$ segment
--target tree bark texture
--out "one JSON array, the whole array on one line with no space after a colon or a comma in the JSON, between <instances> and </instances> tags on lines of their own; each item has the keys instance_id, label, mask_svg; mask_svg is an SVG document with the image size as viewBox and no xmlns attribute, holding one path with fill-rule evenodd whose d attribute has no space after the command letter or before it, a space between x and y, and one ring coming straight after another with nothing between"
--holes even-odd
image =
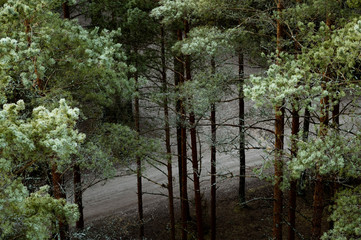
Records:
<instances>
[{"instance_id":1,"label":"tree bark texture","mask_svg":"<svg viewBox=\"0 0 361 240\"><path fill-rule=\"evenodd\" d=\"M79 215L79 219L76 223L76 228L79 229L83 229L84 227L84 216L83 212L82 193L81 174L81 172L80 167L76 162L73 167L73 174L74 194L74 203L77 204L80 216Z\"/></svg>"},{"instance_id":2,"label":"tree bark texture","mask_svg":"<svg viewBox=\"0 0 361 240\"><path fill-rule=\"evenodd\" d=\"M62 4L63 12L63 17L66 19L70 19L70 9L68 4L67 1Z\"/></svg>"},{"instance_id":3,"label":"tree bark texture","mask_svg":"<svg viewBox=\"0 0 361 240\"><path fill-rule=\"evenodd\" d=\"M211 103L211 139L212 143L211 148L211 240L215 240L216 238L216 172L217 174L216 167L216 108L215 103ZM216 69L214 57L213 59L212 57L211 64L212 70L212 74L215 74L215 67Z\"/></svg>"},{"instance_id":4,"label":"tree bark texture","mask_svg":"<svg viewBox=\"0 0 361 240\"><path fill-rule=\"evenodd\" d=\"M322 225L322 218L324 206L324 183L323 176L319 173L317 164L316 166L317 170L315 186L313 198L313 207L312 230L312 240L317 240L321 238L322 232L321 233ZM328 134L329 116L329 99L327 95L326 97L322 98L320 102L321 109L320 116L319 136L322 138ZM326 71L324 74L324 80L323 78L324 83L322 85L323 90L325 90L328 79L326 76L330 74ZM326 24L330 29L332 24L330 16L326 16Z\"/></svg>"},{"instance_id":5,"label":"tree bark texture","mask_svg":"<svg viewBox=\"0 0 361 240\"><path fill-rule=\"evenodd\" d=\"M83 229L84 227L84 216L83 212L82 195L81 174L80 166L75 162L73 168L73 174L74 194L74 200L75 204L77 204L79 212L79 218L77 222L76 223L76 228L79 229ZM70 17L70 10L69 6L67 2L64 2L62 6L63 10L63 15L64 19L69 19Z\"/></svg>"},{"instance_id":6,"label":"tree bark texture","mask_svg":"<svg viewBox=\"0 0 361 240\"><path fill-rule=\"evenodd\" d=\"M57 170L57 164L55 163L52 164L52 169L51 174L52 172L53 191L54 198L57 199L65 198L65 194L63 193L61 185L62 185L62 179L61 175ZM67 225L65 221L62 217L58 217L58 223L60 240L63 240L68 239L67 236Z\"/></svg>"},{"instance_id":7,"label":"tree bark texture","mask_svg":"<svg viewBox=\"0 0 361 240\"><path fill-rule=\"evenodd\" d=\"M168 185L168 194L169 208L169 212L171 227L170 239L175 240L175 222L174 207L173 190L172 157L170 137L169 115L168 102L168 96L164 95L163 105L164 115L165 140L167 156L167 163ZM168 90L167 83L166 67L165 44L165 37L164 28L162 25L161 30L161 51L162 73L162 89L164 94L166 94Z\"/></svg>"},{"instance_id":8,"label":"tree bark texture","mask_svg":"<svg viewBox=\"0 0 361 240\"><path fill-rule=\"evenodd\" d=\"M245 178L246 171L245 152L245 117L245 112L244 95L243 91L244 85L244 62L243 53L240 52L238 55L238 60L239 70L238 68L239 76L239 135L240 139L239 144L239 156L240 166L239 189L239 197L240 203L244 203L246 199L246 188L245 183L246 185Z\"/></svg>"},{"instance_id":9,"label":"tree bark texture","mask_svg":"<svg viewBox=\"0 0 361 240\"><path fill-rule=\"evenodd\" d=\"M282 224L283 202L283 193L280 187L282 182L283 174L283 162L282 155L283 157L284 129L284 110L283 106L277 106L275 109L276 114L275 129L275 159L274 164L275 174L274 197L273 221L273 238L277 240L282 240Z\"/></svg>"},{"instance_id":10,"label":"tree bark texture","mask_svg":"<svg viewBox=\"0 0 361 240\"><path fill-rule=\"evenodd\" d=\"M200 174L198 165L197 138L195 115L192 111L189 116L191 143L192 156L193 176L195 200L196 218L198 239L203 240L204 238L203 228L202 209L200 189L200 182L199 178ZM186 54L185 59L186 77L186 81L191 81L191 65L190 56ZM189 24L187 20L184 20L185 31L185 35L186 39L189 32Z\"/></svg>"},{"instance_id":11,"label":"tree bark texture","mask_svg":"<svg viewBox=\"0 0 361 240\"><path fill-rule=\"evenodd\" d=\"M184 106L183 99L179 98L176 103L177 112L178 116L177 129L177 140L178 160L179 180L180 186L181 212L182 232L181 230L182 240L187 240L188 230L187 221L191 219L190 214L188 198L187 189L187 149L186 122L186 115ZM184 83L184 59L182 55L175 57L174 61L175 75L175 84L178 92L180 88ZM177 32L177 40L182 42L183 36L182 30L178 29Z\"/></svg>"},{"instance_id":12,"label":"tree bark texture","mask_svg":"<svg viewBox=\"0 0 361 240\"><path fill-rule=\"evenodd\" d=\"M143 205L143 201L142 194L143 196L142 187L142 175L141 170L142 172L142 166L141 159L138 155L136 158L137 170L137 187L138 207L138 211L139 225L140 223L139 230L139 238L142 239L144 238L144 226ZM135 129L139 138L140 130L140 117L139 100L139 96L136 96L134 100L134 111ZM139 92L139 88L138 83L139 85L138 78L138 73L135 74L136 88L136 92Z\"/></svg>"},{"instance_id":13,"label":"tree bark texture","mask_svg":"<svg viewBox=\"0 0 361 240\"><path fill-rule=\"evenodd\" d=\"M288 230L288 240L293 240L295 239L296 217L296 210L297 182L296 180L292 180L290 184L289 201L289 206L288 219L289 223ZM299 111L294 108L293 107L292 114L292 127L291 132L293 139L292 138L291 152L291 156L296 158L297 154L297 139L296 139L298 135L300 126L299 115Z\"/></svg>"},{"instance_id":14,"label":"tree bark texture","mask_svg":"<svg viewBox=\"0 0 361 240\"><path fill-rule=\"evenodd\" d=\"M283 157L284 131L284 109L283 104L275 107L275 142L275 159L274 164L275 174L274 197L273 222L273 238L277 240L282 240L282 224L283 202L283 193L280 187L282 182L283 174L283 162L282 155ZM280 17L282 13L283 9L283 0L277 0L277 9L279 16L277 19L277 45L278 57L282 49L282 43L284 32Z\"/></svg>"}]
</instances>

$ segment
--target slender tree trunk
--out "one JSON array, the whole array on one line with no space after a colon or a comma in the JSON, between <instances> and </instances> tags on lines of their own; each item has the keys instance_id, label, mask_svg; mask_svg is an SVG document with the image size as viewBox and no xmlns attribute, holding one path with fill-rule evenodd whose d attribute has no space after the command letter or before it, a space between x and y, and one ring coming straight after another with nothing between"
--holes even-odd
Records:
<instances>
[{"instance_id":1,"label":"slender tree trunk","mask_svg":"<svg viewBox=\"0 0 361 240\"><path fill-rule=\"evenodd\" d=\"M288 230L288 240L293 240L295 239L296 217L296 210L297 204L296 200L297 194L297 180L291 180L290 186L289 197L289 206L288 219L289 223ZM297 139L300 127L300 118L298 110L295 109L295 106L293 106L292 115L292 128L291 132L293 139L292 138L291 153L291 158L296 157L298 149L297 148ZM301 48L300 44L296 41L295 41L294 45L295 47L295 51L296 57ZM301 3L301 0L296 0L297 3ZM296 36L298 35L296 32Z\"/></svg>"},{"instance_id":2,"label":"slender tree trunk","mask_svg":"<svg viewBox=\"0 0 361 240\"><path fill-rule=\"evenodd\" d=\"M324 188L323 177L322 177L317 168L317 172L314 192L313 199L313 209L312 232L312 240L316 240L320 239L322 233L321 230L322 218L324 206L324 197L323 199L324 192ZM327 135L328 117L328 97L324 97L321 101L320 105L321 105L320 127L320 131L319 133L321 138Z\"/></svg>"},{"instance_id":3,"label":"slender tree trunk","mask_svg":"<svg viewBox=\"0 0 361 240\"><path fill-rule=\"evenodd\" d=\"M193 111L190 114L190 129L192 157L193 174L194 180L195 203L197 223L198 240L204 240L203 228L202 209L201 204L200 183L199 176L200 178L200 173L198 165L198 161L197 142L196 130L195 115ZM191 67L190 56L186 54L185 59L186 77L186 81L191 81ZM185 31L185 35L186 39L189 32L189 24L187 20L184 20Z\"/></svg>"},{"instance_id":4,"label":"slender tree trunk","mask_svg":"<svg viewBox=\"0 0 361 240\"><path fill-rule=\"evenodd\" d=\"M144 238L144 227L143 206L143 200L142 195L143 197L142 186L142 166L141 159L138 155L136 158L137 170L137 186L138 206L138 215L140 224L139 229L139 238L142 239ZM135 129L139 139L140 129L140 116L139 101L139 97L137 94L134 100L134 111ZM138 78L138 73L135 74L136 88L136 92L139 93L139 88L138 83L139 85Z\"/></svg>"},{"instance_id":5,"label":"slender tree trunk","mask_svg":"<svg viewBox=\"0 0 361 240\"><path fill-rule=\"evenodd\" d=\"M76 228L79 229L83 229L84 227L84 216L83 212L82 195L81 175L81 172L80 167L76 162L73 168L73 174L74 194L74 200L75 204L77 204L80 216L79 215L79 219L76 223Z\"/></svg>"},{"instance_id":6,"label":"slender tree trunk","mask_svg":"<svg viewBox=\"0 0 361 240\"><path fill-rule=\"evenodd\" d=\"M188 200L187 187L187 146L186 125L185 127L186 120L186 116L185 109L183 103L183 99L179 98L176 104L178 116L177 135L178 164L179 174L180 191L181 207L182 231L182 240L187 240L188 230L187 221L191 219L190 216L189 204ZM184 59L182 55L175 57L174 61L175 67L175 84L180 92L180 88L184 82ZM179 41L183 40L182 31L178 29L177 32L177 40Z\"/></svg>"},{"instance_id":7,"label":"slender tree trunk","mask_svg":"<svg viewBox=\"0 0 361 240\"><path fill-rule=\"evenodd\" d=\"M181 100L177 98L176 105L176 113L177 115L176 130L177 150L178 166L179 190L180 196L182 196L182 155L181 134ZM174 72L175 70L174 77L176 91L180 91L179 90L180 79L184 73L182 63L176 58L178 57L174 57Z\"/></svg>"},{"instance_id":8,"label":"slender tree trunk","mask_svg":"<svg viewBox=\"0 0 361 240\"><path fill-rule=\"evenodd\" d=\"M53 194L55 199L58 199L65 198L65 194L63 192L61 187L62 183L61 175L57 170L57 165L58 164L54 163L52 165L52 174L53 190ZM58 223L60 240L63 240L68 239L67 236L67 231L68 229L67 224L66 224L64 219L59 217L58 219Z\"/></svg>"},{"instance_id":9,"label":"slender tree trunk","mask_svg":"<svg viewBox=\"0 0 361 240\"><path fill-rule=\"evenodd\" d=\"M316 180L313 198L313 208L312 231L312 240L316 240L320 239L322 234L321 230L322 224L322 218L324 206L324 183L323 176L319 172L318 165L317 168ZM321 107L320 120L320 127L319 134L321 138L325 137L327 135L329 122L328 117L329 119L329 99L326 95L326 97L322 98L320 102ZM331 28L332 23L329 15L327 15L326 21L326 25ZM322 86L323 90L325 90L328 79L325 77ZM329 73L326 71L323 75L327 76Z\"/></svg>"},{"instance_id":10,"label":"slender tree trunk","mask_svg":"<svg viewBox=\"0 0 361 240\"><path fill-rule=\"evenodd\" d=\"M184 204L185 208L185 215L187 220L191 220L187 190L187 147L186 126L186 118L185 111L183 103L183 99L179 98L176 103L176 108L178 116L177 127L177 142L178 158L178 162L180 193L180 197L185 200ZM179 56L175 57L174 61L175 67L175 84L179 91L180 86L184 83L184 71L185 73L184 64L184 59L183 54ZM182 41L183 36L181 30L177 30L177 37L178 41ZM183 187L183 183L186 185ZM184 173L186 174L183 178ZM183 194L183 189L185 191ZM185 168L182 167L185 166ZM181 203L182 206L182 200Z\"/></svg>"},{"instance_id":11,"label":"slender tree trunk","mask_svg":"<svg viewBox=\"0 0 361 240\"><path fill-rule=\"evenodd\" d=\"M289 223L288 232L288 240L294 240L295 238L295 234L296 208L297 182L296 180L292 180L290 185L289 200L289 206L288 219ZM296 139L299 132L300 123L299 118L299 111L294 108L293 107L292 116L292 131L291 129L293 140L292 138L291 154L292 158L297 156L297 139Z\"/></svg>"},{"instance_id":12,"label":"slender tree trunk","mask_svg":"<svg viewBox=\"0 0 361 240\"><path fill-rule=\"evenodd\" d=\"M284 137L284 108L282 104L275 107L275 141L275 159L274 163L275 173L275 177L276 181L274 187L274 198L273 221L273 238L277 240L282 240L282 223L283 201L283 193L280 187L282 182L283 174L283 161L282 157L283 153ZM277 22L277 44L278 56L282 50L283 28L282 24L280 19L278 17ZM277 0L277 9L280 16L281 16L283 9L283 0Z\"/></svg>"},{"instance_id":13,"label":"slender tree trunk","mask_svg":"<svg viewBox=\"0 0 361 240\"><path fill-rule=\"evenodd\" d=\"M75 161L73 168L73 174L74 194L74 200L75 204L77 204L79 212L79 218L77 222L76 223L76 228L79 229L83 229L84 227L84 217L83 212L82 195L81 174L80 166ZM69 19L70 17L70 10L69 6L67 2L64 2L62 6L63 8L63 15L64 19Z\"/></svg>"},{"instance_id":14,"label":"slender tree trunk","mask_svg":"<svg viewBox=\"0 0 361 240\"><path fill-rule=\"evenodd\" d=\"M215 103L211 103L211 132L212 134L211 139L212 143L211 150L211 240L215 240L216 238L216 172L217 174L216 167L216 108ZM214 57L211 60L212 74L215 74L215 67L216 69Z\"/></svg>"},{"instance_id":15,"label":"slender tree trunk","mask_svg":"<svg viewBox=\"0 0 361 240\"><path fill-rule=\"evenodd\" d=\"M177 139L178 161L179 178L180 188L181 209L182 229L181 233L182 237L182 240L187 240L188 230L187 221L191 220L187 190L187 147L186 124L186 115L182 97L177 100L176 106L178 115L177 132ZM183 56L176 56L174 60L175 74L175 84L179 92L181 87L184 83L184 62ZM177 32L177 40L181 41L183 37L182 35L182 31L178 29Z\"/></svg>"},{"instance_id":16,"label":"slender tree trunk","mask_svg":"<svg viewBox=\"0 0 361 240\"><path fill-rule=\"evenodd\" d=\"M303 130L303 139L301 140L305 141L309 140L308 139L309 130L310 126L311 115L309 110L307 106L305 109L304 117ZM311 104L308 105L311 107Z\"/></svg>"},{"instance_id":17,"label":"slender tree trunk","mask_svg":"<svg viewBox=\"0 0 361 240\"><path fill-rule=\"evenodd\" d=\"M170 137L169 115L168 102L168 98L166 94L168 90L167 85L166 65L165 46L165 37L164 28L162 25L161 30L161 50L162 72L162 89L165 97L164 98L163 106L164 112L165 131L165 135L166 139L165 138L167 157L167 161L168 183L168 189L169 211L171 227L171 232L170 239L175 240L175 221L174 208L173 189L173 185L172 162L171 148Z\"/></svg>"},{"instance_id":18,"label":"slender tree trunk","mask_svg":"<svg viewBox=\"0 0 361 240\"><path fill-rule=\"evenodd\" d=\"M243 53L239 52L238 55L238 63L239 67L238 71L239 77L239 135L240 139L239 144L239 156L240 166L239 189L239 197L240 203L244 203L246 199L245 175L246 173L245 144L245 112L244 95L243 91L244 85L244 62Z\"/></svg>"},{"instance_id":19,"label":"slender tree trunk","mask_svg":"<svg viewBox=\"0 0 361 240\"><path fill-rule=\"evenodd\" d=\"M274 199L273 222L273 235L274 239L278 240L282 240L282 223L283 201L283 193L281 189L281 185L283 176L283 162L282 158L283 154L283 147L284 139L283 141L284 129L284 110L283 106L277 106L275 109L276 114L275 129L275 139L276 137L275 146L275 160L274 164L276 181L274 187Z\"/></svg>"}]
</instances>

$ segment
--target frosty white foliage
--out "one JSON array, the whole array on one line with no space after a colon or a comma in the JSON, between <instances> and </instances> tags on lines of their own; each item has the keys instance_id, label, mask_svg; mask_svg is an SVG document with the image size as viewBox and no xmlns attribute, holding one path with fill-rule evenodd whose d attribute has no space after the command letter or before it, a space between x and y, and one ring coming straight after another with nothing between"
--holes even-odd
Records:
<instances>
[{"instance_id":1,"label":"frosty white foliage","mask_svg":"<svg viewBox=\"0 0 361 240\"><path fill-rule=\"evenodd\" d=\"M353 189L346 189L338 193L337 194L335 203L332 207L332 213L330 217L333 222L334 220L334 227L323 235L321 239L324 240L355 240L361 238L361 207L360 209L361 201L361 185Z\"/></svg>"},{"instance_id":2,"label":"frosty white foliage","mask_svg":"<svg viewBox=\"0 0 361 240\"><path fill-rule=\"evenodd\" d=\"M199 5L199 1L195 0L163 0L159 1L160 6L152 10L151 16L157 17L158 18L162 18L163 23L171 23L178 20L182 20L188 18L197 11Z\"/></svg>"},{"instance_id":3,"label":"frosty white foliage","mask_svg":"<svg viewBox=\"0 0 361 240\"><path fill-rule=\"evenodd\" d=\"M193 28L190 32L188 37L182 41L177 43L173 48L174 50L178 50L187 55L198 56L204 56L206 52L206 54L210 56L215 56L218 54L223 54L230 49L229 39L230 37L228 32L223 32L219 29L215 27L196 27L198 28Z\"/></svg>"},{"instance_id":4,"label":"frosty white foliage","mask_svg":"<svg viewBox=\"0 0 361 240\"><path fill-rule=\"evenodd\" d=\"M64 20L54 11L64 1L56 0L35 0L31 1L21 0L17 1L9 0L0 9L0 61L0 103L6 102L5 93L10 96L13 89L25 87L29 91L29 95L45 88L56 89L54 95L66 86L71 87L74 98L84 97L80 101L93 99L103 102L109 101L108 95L117 92L127 95L132 88L133 83L126 80L128 68L124 62L125 58L120 44L116 44L113 39L121 33L117 31L110 32L105 30L101 32L97 29L90 31L83 28L74 21ZM51 97L51 92L47 92L47 96ZM40 87L38 82L43 83Z\"/></svg>"},{"instance_id":5,"label":"frosty white foliage","mask_svg":"<svg viewBox=\"0 0 361 240\"><path fill-rule=\"evenodd\" d=\"M299 54L295 60L293 56L282 54L276 59L277 63L272 64L263 76L252 76L248 84L245 89L245 95L253 100L259 105L270 103L275 106L281 104L284 99L288 103L295 103L299 106L306 106L312 99L317 101L319 99L328 96L332 99L339 99L345 96L346 89L351 89L355 92L359 91L360 87L352 82L356 78L353 74L357 63L360 59L361 43L360 20L356 19L354 21L335 31L331 34L327 32L328 27L321 23L320 30L313 35L314 40L323 40L325 33L330 35L328 40L319 41L310 48L304 48L302 54ZM333 72L332 78L325 78L325 72ZM340 87L339 80L343 82L341 89ZM297 98L297 102L293 101Z\"/></svg>"},{"instance_id":6,"label":"frosty white foliage","mask_svg":"<svg viewBox=\"0 0 361 240\"><path fill-rule=\"evenodd\" d=\"M307 142L299 141L298 144L298 150L297 157L288 163L293 176L295 178L299 177L302 171L309 169L317 170L321 175L335 174L346 177L356 176L361 167L361 163L358 159L358 152L361 147L360 136L343 136L336 132L332 132L325 136L312 139Z\"/></svg>"},{"instance_id":7,"label":"frosty white foliage","mask_svg":"<svg viewBox=\"0 0 361 240\"><path fill-rule=\"evenodd\" d=\"M24 119L21 116L21 111L25 109L24 102L20 100L15 104L5 104L0 112L0 225L0 235L1 239L11 238L13 236L20 236L21 239L48 239L52 233L57 231L56 226L56 217L66 218L70 222L74 222L78 217L76 205L67 204L65 200L57 200L52 198L47 192L48 188L42 188L37 192L30 194L26 188L22 183L18 173L39 163L46 162L53 164L55 160L57 165L61 166L70 162L70 154L77 152L78 144L84 140L85 135L79 133L74 128L78 118L79 110L75 108L71 108L66 104L65 100L60 100L59 107L51 111L43 107L39 107L34 109L32 118Z\"/></svg>"}]
</instances>

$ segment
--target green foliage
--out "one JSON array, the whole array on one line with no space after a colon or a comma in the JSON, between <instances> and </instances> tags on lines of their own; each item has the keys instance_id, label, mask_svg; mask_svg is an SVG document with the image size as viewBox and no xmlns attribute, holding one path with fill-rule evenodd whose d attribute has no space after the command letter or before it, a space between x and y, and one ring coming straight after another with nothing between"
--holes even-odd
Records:
<instances>
[{"instance_id":1,"label":"green foliage","mask_svg":"<svg viewBox=\"0 0 361 240\"><path fill-rule=\"evenodd\" d=\"M322 175L328 176L331 175L336 175L340 177L357 177L359 171L361 167L361 164L358 159L359 155L359 150L361 146L360 136L343 136L338 132L331 132L326 136L312 139L306 142L298 141L298 150L297 157L288 163L294 178L298 178L305 169L316 170Z\"/></svg>"},{"instance_id":2,"label":"green foliage","mask_svg":"<svg viewBox=\"0 0 361 240\"><path fill-rule=\"evenodd\" d=\"M33 114L31 118L25 118L21 115L21 111L25 109L24 101L20 101L16 104L5 104L3 108L0 112L0 181L0 234L2 239L10 238L25 239L48 239L52 233L57 232L56 218L66 219L70 223L74 223L78 216L76 205L66 203L65 199L57 200L53 198L47 193L49 187L44 187L33 193L29 194L27 187L23 185L22 180L19 174L25 171L31 172L32 167L40 163L56 164L61 167L70 162L70 155L76 153L80 143L83 141L85 136L74 129L78 118L79 110L68 107L64 100L60 100L60 106L51 111L41 106L33 110Z\"/></svg>"},{"instance_id":3,"label":"green foliage","mask_svg":"<svg viewBox=\"0 0 361 240\"><path fill-rule=\"evenodd\" d=\"M322 98L327 96L331 99L339 99L345 96L347 91L352 89L353 93L360 93L360 87L354 83L355 77L357 80L357 65L360 61L359 53L359 49L361 41L360 26L361 22L357 18L340 29L330 32L325 24L321 24L319 31L313 32L312 36L308 36L313 44L308 48L302 48L302 54L298 55L296 60L293 56L282 54L280 58L276 59L277 63L272 64L266 73L266 77L251 77L250 84L246 87L245 92L246 96L252 99L258 104L265 104L265 98L262 96L269 96L267 101L270 101L272 105L280 104L284 99L289 103L294 103L294 99L297 99L297 103L301 107L307 106L311 99L317 101ZM331 72L330 78L325 79L324 77L324 72ZM314 23L310 23L308 27L314 27Z\"/></svg>"},{"instance_id":4,"label":"green foliage","mask_svg":"<svg viewBox=\"0 0 361 240\"><path fill-rule=\"evenodd\" d=\"M0 8L0 22L2 27L0 31L0 43L1 47L0 58L0 73L1 79L0 86L2 103L6 98L12 102L22 98L31 99L45 95L46 99L42 98L41 102L52 102L51 98L59 99L63 97L72 98L80 104L90 100L103 104L109 104L110 96L115 93L120 93L124 96L128 95L132 88L132 82L127 80L127 74L128 68L124 62L125 58L120 45L115 43L112 39L119 36L119 31L110 32L105 30L100 32L97 28L90 32L81 27L74 21L62 20L53 10L61 5L61 1L46 1L42 0L28 1L16 1L10 0Z\"/></svg>"},{"instance_id":5,"label":"green foliage","mask_svg":"<svg viewBox=\"0 0 361 240\"><path fill-rule=\"evenodd\" d=\"M353 240L360 239L361 235L361 207L360 209L361 201L361 185L353 189L346 189L338 193L336 197L335 203L332 207L332 213L330 217L331 220L334 221L334 229L330 230L323 235L321 239L326 240Z\"/></svg>"},{"instance_id":6,"label":"green foliage","mask_svg":"<svg viewBox=\"0 0 361 240\"><path fill-rule=\"evenodd\" d=\"M159 152L159 147L156 141L138 135L135 131L128 127L120 124L105 123L90 136L88 136L88 141L80 150L77 155L79 164L84 168L91 170L93 175L99 175L106 178L113 177L116 173L117 166L128 167L133 164L137 156L144 160L149 159L149 156L158 152Z\"/></svg>"}]
</instances>

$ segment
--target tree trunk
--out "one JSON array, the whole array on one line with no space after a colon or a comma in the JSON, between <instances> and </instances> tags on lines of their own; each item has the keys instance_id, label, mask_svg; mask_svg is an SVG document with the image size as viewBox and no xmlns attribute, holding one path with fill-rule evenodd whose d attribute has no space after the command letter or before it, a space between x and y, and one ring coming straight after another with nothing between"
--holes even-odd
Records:
<instances>
[{"instance_id":1,"label":"tree trunk","mask_svg":"<svg viewBox=\"0 0 361 240\"><path fill-rule=\"evenodd\" d=\"M212 143L211 148L211 240L215 240L216 238L216 172L217 174L216 167L216 108L215 103L211 103L211 135L212 133L211 139ZM213 57L211 60L212 74L215 74L215 61Z\"/></svg>"},{"instance_id":2,"label":"tree trunk","mask_svg":"<svg viewBox=\"0 0 361 240\"><path fill-rule=\"evenodd\" d=\"M170 138L169 114L168 103L168 98L166 94L168 90L167 85L166 65L165 46L165 37L164 28L162 25L161 30L161 50L162 72L162 88L164 95L163 107L164 111L165 133L165 140L167 156L167 161L168 183L168 189L169 211L171 227L171 232L170 239L175 240L175 223L174 208L173 189L172 158Z\"/></svg>"},{"instance_id":3,"label":"tree trunk","mask_svg":"<svg viewBox=\"0 0 361 240\"><path fill-rule=\"evenodd\" d=\"M54 163L52 165L52 174L53 190L53 194L55 199L58 199L65 198L65 194L63 192L61 187L62 183L61 179L61 175L57 170L57 165L58 164ZM67 232L68 228L67 225L65 221L62 217L58 217L58 223L60 240L63 240L68 239L67 236Z\"/></svg>"},{"instance_id":4,"label":"tree trunk","mask_svg":"<svg viewBox=\"0 0 361 240\"><path fill-rule=\"evenodd\" d=\"M310 112L307 106L305 109L304 117L303 130L303 141L307 141L308 140L308 136L309 132L310 124L311 117ZM307 105L311 107L311 104Z\"/></svg>"},{"instance_id":5,"label":"tree trunk","mask_svg":"<svg viewBox=\"0 0 361 240\"><path fill-rule=\"evenodd\" d=\"M275 129L275 160L274 164L275 172L275 179L276 181L274 187L274 198L273 221L273 235L274 239L278 240L282 240L282 223L283 201L283 193L280 187L282 182L283 174L283 162L282 158L283 154L283 150L284 120L284 110L283 106L277 106L275 109L276 114Z\"/></svg>"},{"instance_id":6,"label":"tree trunk","mask_svg":"<svg viewBox=\"0 0 361 240\"><path fill-rule=\"evenodd\" d=\"M79 229L83 229L84 227L84 217L83 213L82 194L81 175L80 166L75 162L74 166L73 167L73 174L74 194L74 200L75 204L77 204L79 212L79 218L77 222L76 223L76 228ZM70 17L70 10L69 6L67 2L64 2L62 6L63 8L63 15L64 19L69 19Z\"/></svg>"},{"instance_id":7,"label":"tree trunk","mask_svg":"<svg viewBox=\"0 0 361 240\"><path fill-rule=\"evenodd\" d=\"M177 150L178 165L178 169L179 191L181 197L182 195L182 155L181 134L181 124L182 126L181 119L181 100L177 98L176 105L176 112L177 116L176 125L176 130ZM180 79L184 73L182 64L177 57L174 57L174 78L176 91L180 91L179 90Z\"/></svg>"},{"instance_id":8,"label":"tree trunk","mask_svg":"<svg viewBox=\"0 0 361 240\"><path fill-rule=\"evenodd\" d=\"M62 6L63 8L63 17L66 19L70 19L70 9L67 2L68 1L64 2Z\"/></svg>"},{"instance_id":9,"label":"tree trunk","mask_svg":"<svg viewBox=\"0 0 361 240\"><path fill-rule=\"evenodd\" d=\"M196 214L197 224L198 240L204 240L203 227L202 211L201 200L200 187L200 183L199 179L200 173L198 166L197 138L196 134L196 130L195 115L193 111L190 114L190 130L192 154L192 160L194 183L195 202ZM186 54L185 59L186 77L186 81L191 81L191 67L190 56ZM185 30L185 35L186 39L189 32L189 24L187 20L184 20Z\"/></svg>"},{"instance_id":10,"label":"tree trunk","mask_svg":"<svg viewBox=\"0 0 361 240\"><path fill-rule=\"evenodd\" d=\"M139 230L139 238L142 239L144 238L144 227L143 206L143 201L142 194L143 196L142 187L142 165L141 160L139 156L136 157L137 171L137 187L138 205L138 209L139 225L140 223ZM137 94L134 100L134 111L135 129L137 133L138 138L139 138L140 130L140 118L139 101L139 97ZM138 73L135 74L136 88L136 92L139 93L139 88L138 83L139 85L138 78Z\"/></svg>"},{"instance_id":11,"label":"tree trunk","mask_svg":"<svg viewBox=\"0 0 361 240\"><path fill-rule=\"evenodd\" d=\"M312 231L312 240L316 240L320 239L321 235L321 228L323 209L324 208L323 201L323 191L324 193L323 179L321 175L317 173L314 192L313 201L313 210Z\"/></svg>"},{"instance_id":12,"label":"tree trunk","mask_svg":"<svg viewBox=\"0 0 361 240\"><path fill-rule=\"evenodd\" d=\"M297 188L297 180L292 179L290 184L289 201L289 206L288 219L289 223L288 230L288 240L293 240L295 239L296 217L296 206ZM300 119L298 110L295 109L295 106L293 106L292 115L292 127L291 132L292 136L291 149L291 158L293 158L297 156L297 139L300 127ZM294 45L295 49L295 53L296 57L299 52L300 52L301 48L300 44L296 41L295 41ZM301 3L301 0L296 0L297 3ZM296 33L297 37L298 33Z\"/></svg>"},{"instance_id":13,"label":"tree trunk","mask_svg":"<svg viewBox=\"0 0 361 240\"><path fill-rule=\"evenodd\" d=\"M290 185L289 200L289 206L288 219L289 223L288 232L288 240L294 240L295 238L295 234L296 208L297 182L296 180L292 180ZM293 107L292 116L292 131L291 129L293 140L292 138L291 154L292 158L297 156L297 139L296 139L299 132L300 123L299 120L299 115L298 110L294 109Z\"/></svg>"},{"instance_id":14,"label":"tree trunk","mask_svg":"<svg viewBox=\"0 0 361 240\"><path fill-rule=\"evenodd\" d=\"M245 153L245 118L245 112L244 95L243 91L244 85L244 64L243 53L239 52L238 56L238 60L239 70L238 69L239 77L239 135L240 139L239 144L239 156L240 166L239 189L239 197L240 203L244 203L246 199L245 175L246 173L245 168L246 170Z\"/></svg>"},{"instance_id":15,"label":"tree trunk","mask_svg":"<svg viewBox=\"0 0 361 240\"><path fill-rule=\"evenodd\" d=\"M323 211L324 205L323 201L324 187L323 178L319 172L318 171L318 165L317 167L317 171L316 180L313 198L313 209L312 232L312 240L316 240L320 239L321 235L321 228ZM321 138L327 135L328 117L328 97L324 97L321 101L320 127L319 134Z\"/></svg>"},{"instance_id":16,"label":"tree trunk","mask_svg":"<svg viewBox=\"0 0 361 240\"><path fill-rule=\"evenodd\" d=\"M191 219L190 214L188 198L187 189L187 149L186 122L186 115L184 106L183 99L179 98L176 103L177 112L178 116L177 129L177 139L178 161L179 178L180 188L181 209L182 229L182 240L186 240L187 238L188 230L187 221ZM175 84L178 92L180 88L184 83L184 69L183 56L176 56L174 60L175 76ZM182 40L182 31L178 29L177 32L177 40L180 41Z\"/></svg>"},{"instance_id":17,"label":"tree trunk","mask_svg":"<svg viewBox=\"0 0 361 240\"><path fill-rule=\"evenodd\" d=\"M79 229L83 229L84 227L84 219L83 210L82 197L82 193L81 174L80 167L76 162L75 165L73 167L73 174L74 194L74 203L77 204L80 216L79 215L79 219L76 223L76 228Z\"/></svg>"},{"instance_id":18,"label":"tree trunk","mask_svg":"<svg viewBox=\"0 0 361 240\"><path fill-rule=\"evenodd\" d=\"M313 200L313 208L312 231L312 239L317 240L321 238L322 216L323 215L324 201L323 197L324 193L324 189L323 176L319 172L318 166L316 165L317 170L315 187L314 191ZM329 119L329 99L327 95L326 97L322 98L320 102L321 109L320 118L319 136L322 138L327 135L329 122L328 117ZM328 14L326 20L326 25L331 29L331 20ZM324 81L322 85L323 90L325 90L328 79L324 76ZM323 74L326 76L329 74L327 71Z\"/></svg>"},{"instance_id":19,"label":"tree trunk","mask_svg":"<svg viewBox=\"0 0 361 240\"><path fill-rule=\"evenodd\" d=\"M283 149L284 123L284 109L283 104L275 107L275 141L275 159L274 163L275 173L275 177L276 181L274 187L274 198L273 221L273 238L277 240L282 240L282 223L283 201L283 195L282 191L280 187L282 182L283 174L283 162L282 157L283 153ZM277 43L278 57L282 50L283 28L282 24L280 19L278 17L277 22ZM283 0L277 0L277 9L280 16L281 16L283 8Z\"/></svg>"}]
</instances>

